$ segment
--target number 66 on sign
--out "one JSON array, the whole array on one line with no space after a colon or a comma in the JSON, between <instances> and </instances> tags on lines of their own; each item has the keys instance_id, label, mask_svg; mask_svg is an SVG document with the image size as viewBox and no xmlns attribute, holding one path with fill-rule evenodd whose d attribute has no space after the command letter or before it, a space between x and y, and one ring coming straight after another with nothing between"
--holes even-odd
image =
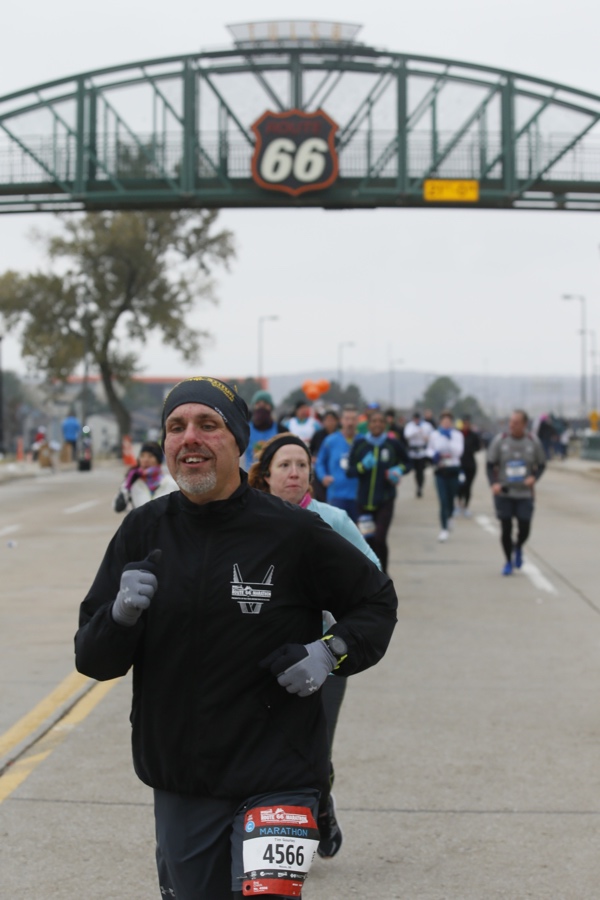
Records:
<instances>
[{"instance_id":1,"label":"number 66 on sign","mask_svg":"<svg viewBox=\"0 0 600 900\"><path fill-rule=\"evenodd\" d=\"M309 191L323 190L332 185L338 177L339 166L335 140L336 124L322 109L310 114L294 109L281 113L265 112L251 127L257 140L252 161L252 178L263 189L285 192L293 197Z\"/></svg>"}]
</instances>

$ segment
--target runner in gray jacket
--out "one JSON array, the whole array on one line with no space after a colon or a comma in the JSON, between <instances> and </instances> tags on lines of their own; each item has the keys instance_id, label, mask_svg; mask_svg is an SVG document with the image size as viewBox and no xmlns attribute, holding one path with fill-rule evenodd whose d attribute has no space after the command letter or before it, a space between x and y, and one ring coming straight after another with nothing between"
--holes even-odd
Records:
<instances>
[{"instance_id":1,"label":"runner in gray jacket","mask_svg":"<svg viewBox=\"0 0 600 900\"><path fill-rule=\"evenodd\" d=\"M528 418L524 410L515 410L510 416L508 432L497 435L488 447L487 462L487 472L492 491L497 516L501 524L501 542L506 560L502 573L506 576L512 574L513 568L521 568L523 559L522 548L529 535L534 508L534 485L543 473L546 463L546 457L541 443L537 437L527 430ZM516 541L513 540L513 519L516 519L518 528Z\"/></svg>"}]
</instances>

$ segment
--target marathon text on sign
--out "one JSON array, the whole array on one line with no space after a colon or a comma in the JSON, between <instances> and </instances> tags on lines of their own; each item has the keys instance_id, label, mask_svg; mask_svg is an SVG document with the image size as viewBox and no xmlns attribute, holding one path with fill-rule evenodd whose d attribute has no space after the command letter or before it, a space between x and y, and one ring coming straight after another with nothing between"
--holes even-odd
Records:
<instances>
[{"instance_id":1,"label":"marathon text on sign","mask_svg":"<svg viewBox=\"0 0 600 900\"><path fill-rule=\"evenodd\" d=\"M424 181L423 190L423 200L431 202L479 202L479 182L474 180L428 179Z\"/></svg>"},{"instance_id":2,"label":"marathon text on sign","mask_svg":"<svg viewBox=\"0 0 600 900\"><path fill-rule=\"evenodd\" d=\"M255 150L252 160L252 178L261 188L285 192L294 197L309 191L322 190L332 185L337 178L339 169L335 140L335 136L338 126L322 109L310 114L295 109L280 113L266 112L251 126L256 138Z\"/></svg>"}]
</instances>

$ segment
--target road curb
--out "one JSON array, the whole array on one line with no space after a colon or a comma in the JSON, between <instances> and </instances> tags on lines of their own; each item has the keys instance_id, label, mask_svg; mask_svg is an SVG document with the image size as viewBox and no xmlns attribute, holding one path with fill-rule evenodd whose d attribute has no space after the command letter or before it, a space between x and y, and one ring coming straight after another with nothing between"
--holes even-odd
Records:
<instances>
[{"instance_id":1,"label":"road curb","mask_svg":"<svg viewBox=\"0 0 600 900\"><path fill-rule=\"evenodd\" d=\"M62 703L34 729L0 758L0 778L23 754L46 734L80 702L98 682L92 678Z\"/></svg>"},{"instance_id":2,"label":"road curb","mask_svg":"<svg viewBox=\"0 0 600 900\"><path fill-rule=\"evenodd\" d=\"M600 477L600 462L596 465L591 461L589 466L575 467L561 464L560 462L556 462L550 461L548 464L549 469L556 472L564 472L574 475L578 475L585 478L597 481Z\"/></svg>"}]
</instances>

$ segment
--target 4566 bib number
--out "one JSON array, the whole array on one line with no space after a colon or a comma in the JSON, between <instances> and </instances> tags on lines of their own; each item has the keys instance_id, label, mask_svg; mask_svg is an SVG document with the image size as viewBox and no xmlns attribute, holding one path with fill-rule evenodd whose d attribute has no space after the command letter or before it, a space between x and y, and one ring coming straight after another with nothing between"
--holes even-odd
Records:
<instances>
[{"instance_id":1,"label":"4566 bib number","mask_svg":"<svg viewBox=\"0 0 600 900\"><path fill-rule=\"evenodd\" d=\"M285 864L291 868L295 868L302 869L305 861L304 846L300 845L279 843L273 844L269 843L266 848L262 858L266 862L281 867Z\"/></svg>"}]
</instances>

